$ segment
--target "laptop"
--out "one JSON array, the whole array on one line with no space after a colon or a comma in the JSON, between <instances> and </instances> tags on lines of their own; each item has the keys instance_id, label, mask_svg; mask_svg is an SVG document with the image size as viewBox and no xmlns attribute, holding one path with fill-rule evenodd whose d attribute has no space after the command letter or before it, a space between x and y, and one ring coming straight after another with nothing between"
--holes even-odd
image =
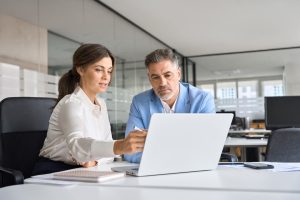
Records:
<instances>
[{"instance_id":1,"label":"laptop","mask_svg":"<svg viewBox=\"0 0 300 200\"><path fill-rule=\"evenodd\" d=\"M133 168L127 166L123 167L113 167L112 171L120 172L125 171L127 175L140 176L159 175L166 174L187 172L191 172L216 169L220 158L233 116L231 113L221 113L217 114L213 113L205 114L201 113L176 113L172 114L160 113L154 113L151 118L143 153L139 166L133 166Z\"/></svg>"}]
</instances>

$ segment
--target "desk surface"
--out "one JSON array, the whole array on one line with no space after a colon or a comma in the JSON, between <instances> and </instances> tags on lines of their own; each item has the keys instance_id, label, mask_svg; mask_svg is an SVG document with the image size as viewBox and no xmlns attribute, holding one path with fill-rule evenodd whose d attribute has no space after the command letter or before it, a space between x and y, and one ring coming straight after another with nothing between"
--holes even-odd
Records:
<instances>
[{"instance_id":1,"label":"desk surface","mask_svg":"<svg viewBox=\"0 0 300 200\"><path fill-rule=\"evenodd\" d=\"M272 192L296 192L300 194L300 172L279 173L266 170L257 170L245 168L235 169L237 168L229 168L221 165L217 170L197 172L176 174L144 177L128 177L109 182L102 183L103 185L118 186L146 187L155 188L166 188L175 189L179 188L192 189L207 189L220 190L249 191Z\"/></svg>"},{"instance_id":2,"label":"desk surface","mask_svg":"<svg viewBox=\"0 0 300 200\"><path fill-rule=\"evenodd\" d=\"M196 200L201 199L220 200L218 199L227 200L239 199L248 200L264 200L268 199L277 200L299 200L300 194L298 193L263 192L246 192L234 191L214 190L196 189L198 190L186 189L178 189L156 188L141 188L119 187L102 186L100 187L95 185L85 186L80 185L63 187L44 185L27 184L23 185L12 186L0 189L0 195L1 199L14 200L39 200L70 199L74 200L93 199L99 200L103 199L140 200L152 200L165 199L180 200L185 199Z\"/></svg>"},{"instance_id":3,"label":"desk surface","mask_svg":"<svg viewBox=\"0 0 300 200\"><path fill-rule=\"evenodd\" d=\"M63 199L68 198L73 200L90 198L105 199L161 199L161 197L171 199L183 199L187 197L190 199L199 199L199 197L203 197L207 199L235 199L239 198L248 199L300 199L300 172L274 172L266 170L256 170L244 168L228 168L220 165L217 170L188 173L142 177L133 177L129 176L119 179L101 183L90 183L78 182L77 184L66 186L29 184L7 187L0 189L0 195L1 199L8 199L12 200L17 199L31 199L29 200L41 199L45 200L50 199ZM118 166L131 165L123 162L104 164L91 169L105 171L110 170L111 167Z\"/></svg>"},{"instance_id":4,"label":"desk surface","mask_svg":"<svg viewBox=\"0 0 300 200\"><path fill-rule=\"evenodd\" d=\"M141 177L136 177L126 176L125 178L99 183L79 183L82 185L100 185L104 186L133 187L161 188L178 189L178 188L185 189L197 189L222 190L260 192L284 192L300 193L300 172L273 172L269 170L257 170L245 168L229 168L221 165L217 170L186 173L153 176ZM93 168L96 170L105 171L109 170L114 166L118 166L131 165L123 162L116 163L104 164Z\"/></svg>"}]
</instances>

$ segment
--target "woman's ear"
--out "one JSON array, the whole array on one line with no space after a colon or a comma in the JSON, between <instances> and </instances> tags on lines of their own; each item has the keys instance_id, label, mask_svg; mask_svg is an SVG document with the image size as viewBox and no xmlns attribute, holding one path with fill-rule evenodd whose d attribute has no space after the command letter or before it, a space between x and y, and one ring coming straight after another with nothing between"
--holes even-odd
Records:
<instances>
[{"instance_id":1,"label":"woman's ear","mask_svg":"<svg viewBox=\"0 0 300 200\"><path fill-rule=\"evenodd\" d=\"M77 74L78 73L81 77L83 74L83 68L81 67L76 67Z\"/></svg>"}]
</instances>

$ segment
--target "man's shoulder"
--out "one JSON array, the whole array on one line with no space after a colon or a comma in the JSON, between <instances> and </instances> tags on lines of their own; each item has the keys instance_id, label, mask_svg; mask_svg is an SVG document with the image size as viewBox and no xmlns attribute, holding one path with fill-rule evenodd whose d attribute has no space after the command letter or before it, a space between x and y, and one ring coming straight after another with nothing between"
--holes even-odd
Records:
<instances>
[{"instance_id":1,"label":"man's shoulder","mask_svg":"<svg viewBox=\"0 0 300 200\"><path fill-rule=\"evenodd\" d=\"M189 91L187 92L191 95L189 96L200 95L206 96L207 94L208 96L208 92L205 91L192 85L188 83L180 83Z\"/></svg>"},{"instance_id":2,"label":"man's shoulder","mask_svg":"<svg viewBox=\"0 0 300 200\"><path fill-rule=\"evenodd\" d=\"M212 113L215 111L215 107L213 98L211 94L199 88L193 86L189 84L184 84L187 89L188 97L189 95L189 100L191 107L191 108L190 112L195 113Z\"/></svg>"}]
</instances>

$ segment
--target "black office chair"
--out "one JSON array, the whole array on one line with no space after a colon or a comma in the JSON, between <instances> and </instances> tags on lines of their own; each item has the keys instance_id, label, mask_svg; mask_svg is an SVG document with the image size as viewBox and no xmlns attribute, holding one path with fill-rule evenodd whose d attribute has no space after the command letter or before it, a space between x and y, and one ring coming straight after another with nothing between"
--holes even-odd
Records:
<instances>
[{"instance_id":1,"label":"black office chair","mask_svg":"<svg viewBox=\"0 0 300 200\"><path fill-rule=\"evenodd\" d=\"M269 138L267 146L266 157L266 161L275 162L300 162L300 128L287 128L283 129L279 129L274 131L273 130L270 137Z\"/></svg>"},{"instance_id":2,"label":"black office chair","mask_svg":"<svg viewBox=\"0 0 300 200\"><path fill-rule=\"evenodd\" d=\"M52 98L32 97L10 97L2 100L0 104L0 187L15 184L22 184L24 179L30 177L35 163L38 157L39 152L43 144L47 132L50 116L52 112L52 109L56 102L56 100Z\"/></svg>"}]
</instances>

